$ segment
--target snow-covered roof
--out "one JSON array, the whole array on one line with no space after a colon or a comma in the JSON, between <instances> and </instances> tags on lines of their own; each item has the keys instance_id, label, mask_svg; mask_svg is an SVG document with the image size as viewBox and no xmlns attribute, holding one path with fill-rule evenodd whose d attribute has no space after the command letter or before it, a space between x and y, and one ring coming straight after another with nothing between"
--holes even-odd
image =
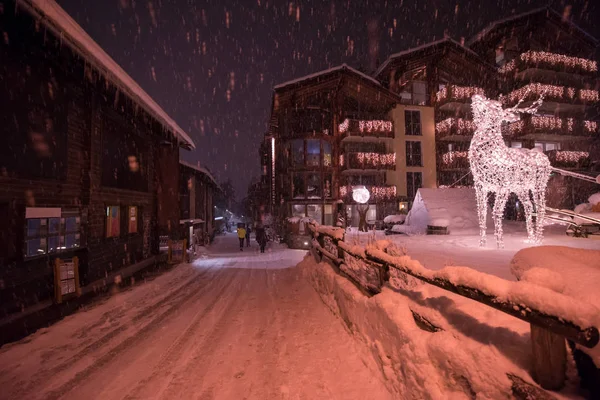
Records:
<instances>
[{"instance_id":1,"label":"snow-covered roof","mask_svg":"<svg viewBox=\"0 0 600 400\"><path fill-rule=\"evenodd\" d=\"M181 160L179 162L180 164L195 170L204 174L215 184L215 186L219 187L219 186L216 180L207 168L197 165Z\"/></svg>"},{"instance_id":2,"label":"snow-covered roof","mask_svg":"<svg viewBox=\"0 0 600 400\"><path fill-rule=\"evenodd\" d=\"M106 79L110 81L141 106L154 118L175 135L185 145L195 148L195 144L185 131L130 77L69 15L66 11L59 6L54 0L24 0L18 4L23 4L27 10L35 16L40 15L42 24L52 30L75 51L79 53L83 58L101 72Z\"/></svg>"},{"instance_id":3,"label":"snow-covered roof","mask_svg":"<svg viewBox=\"0 0 600 400\"><path fill-rule=\"evenodd\" d=\"M415 52L447 42L455 45L468 53L470 53L478 59L480 59L480 56L472 50L464 46L460 43L451 38L445 38L438 40L434 41L412 48L390 55L382 65L378 68L374 74L374 76L378 76L389 64L393 59L401 57Z\"/></svg>"},{"instance_id":4,"label":"snow-covered roof","mask_svg":"<svg viewBox=\"0 0 600 400\"><path fill-rule=\"evenodd\" d=\"M539 8L497 20L491 23L467 41L467 45L470 47L485 36L499 25L542 12L547 12L552 15L556 16L576 29L590 40L596 45L598 45L598 40L593 36L571 21L567 19L563 19L561 15L556 11L548 6L544 6Z\"/></svg>"},{"instance_id":5,"label":"snow-covered roof","mask_svg":"<svg viewBox=\"0 0 600 400\"><path fill-rule=\"evenodd\" d=\"M294 79L274 86L274 90L280 89L284 87L310 79L333 72L341 70L347 70L351 72L361 76L361 77L370 81L379 86L381 86L380 82L374 78L351 67L344 63L344 64L325 70L319 71L315 73Z\"/></svg>"}]
</instances>

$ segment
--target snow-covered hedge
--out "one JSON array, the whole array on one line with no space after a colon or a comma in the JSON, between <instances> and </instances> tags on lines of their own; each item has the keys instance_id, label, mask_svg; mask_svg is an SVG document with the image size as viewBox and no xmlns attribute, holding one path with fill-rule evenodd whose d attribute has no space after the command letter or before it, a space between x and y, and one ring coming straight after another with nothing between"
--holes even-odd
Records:
<instances>
[{"instance_id":1,"label":"snow-covered hedge","mask_svg":"<svg viewBox=\"0 0 600 400\"><path fill-rule=\"evenodd\" d=\"M389 224L393 223L396 224L400 224L405 222L406 216L405 214L400 214L398 215L389 215L384 218L384 223Z\"/></svg>"}]
</instances>

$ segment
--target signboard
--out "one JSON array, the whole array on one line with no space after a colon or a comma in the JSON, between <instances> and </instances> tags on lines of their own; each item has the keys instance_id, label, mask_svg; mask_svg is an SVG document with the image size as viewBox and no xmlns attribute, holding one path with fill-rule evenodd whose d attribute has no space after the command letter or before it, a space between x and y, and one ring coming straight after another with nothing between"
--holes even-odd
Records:
<instances>
[{"instance_id":1,"label":"signboard","mask_svg":"<svg viewBox=\"0 0 600 400\"><path fill-rule=\"evenodd\" d=\"M183 240L173 241L169 241L169 246L168 257L169 263L175 263L186 262L186 248L187 240Z\"/></svg>"},{"instance_id":2,"label":"signboard","mask_svg":"<svg viewBox=\"0 0 600 400\"><path fill-rule=\"evenodd\" d=\"M79 281L79 276L78 269L79 265L77 256L70 259L64 260L59 258L55 259L54 272L55 301L61 304L63 297L74 295L80 296L81 292Z\"/></svg>"}]
</instances>

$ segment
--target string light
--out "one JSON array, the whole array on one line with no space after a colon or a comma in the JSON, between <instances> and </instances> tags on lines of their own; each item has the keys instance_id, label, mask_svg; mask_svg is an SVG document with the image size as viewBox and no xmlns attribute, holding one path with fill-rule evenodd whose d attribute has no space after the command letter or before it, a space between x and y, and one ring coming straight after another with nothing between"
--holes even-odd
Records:
<instances>
[{"instance_id":1,"label":"string light","mask_svg":"<svg viewBox=\"0 0 600 400\"><path fill-rule=\"evenodd\" d=\"M466 151L449 151L451 152L444 153L442 156L442 163L445 164L451 164L461 159L467 159L468 157L468 152Z\"/></svg>"},{"instance_id":2,"label":"string light","mask_svg":"<svg viewBox=\"0 0 600 400\"><path fill-rule=\"evenodd\" d=\"M521 120L508 125L505 132L509 137L523 132L527 129L526 126L528 126L534 130L543 131L562 131L572 135L575 129L575 122L574 118L562 118L547 116L533 116L530 120L526 121ZM597 132L598 124L596 121L583 120L585 121L577 122L577 126L582 128L584 132L591 133Z\"/></svg>"},{"instance_id":3,"label":"string light","mask_svg":"<svg viewBox=\"0 0 600 400\"><path fill-rule=\"evenodd\" d=\"M589 102L598 102L599 100L599 93L597 90L593 90L581 89L579 92L579 97L582 101Z\"/></svg>"},{"instance_id":4,"label":"string light","mask_svg":"<svg viewBox=\"0 0 600 400\"><path fill-rule=\"evenodd\" d=\"M598 128L598 123L595 121L584 120L584 129L588 132L592 133L597 132Z\"/></svg>"},{"instance_id":5,"label":"string light","mask_svg":"<svg viewBox=\"0 0 600 400\"><path fill-rule=\"evenodd\" d=\"M450 132L454 128L456 134L461 135L468 135L472 134L476 127L473 121L462 119L464 118L448 118L442 121L441 121L436 124L436 131L440 134L445 134Z\"/></svg>"},{"instance_id":6,"label":"string light","mask_svg":"<svg viewBox=\"0 0 600 400\"><path fill-rule=\"evenodd\" d=\"M344 133L356 128L358 125L358 130L362 133L391 133L393 130L393 125L391 121L381 120L355 120L345 119L338 127L339 133Z\"/></svg>"},{"instance_id":7,"label":"string light","mask_svg":"<svg viewBox=\"0 0 600 400\"><path fill-rule=\"evenodd\" d=\"M465 100L469 99L476 94L483 95L485 91L481 88L472 86L463 86L449 85L444 87L436 93L437 102L441 102L443 100L455 99L456 100Z\"/></svg>"},{"instance_id":8,"label":"string light","mask_svg":"<svg viewBox=\"0 0 600 400\"><path fill-rule=\"evenodd\" d=\"M576 164L580 162L589 158L589 152L583 151L548 151L549 158L553 161L560 163L569 164Z\"/></svg>"},{"instance_id":9,"label":"string light","mask_svg":"<svg viewBox=\"0 0 600 400\"><path fill-rule=\"evenodd\" d=\"M515 149L507 147L502 136L501 127L503 122L513 123L519 121L519 113L535 114L542 103L542 99L535 101L532 106L525 108L517 108L524 100L519 100L516 106L503 110L501 103L481 95L473 95L472 103L473 118L477 128L471 141L468 156L475 187L480 229L480 246L486 245L486 218L489 193L495 193L493 213L496 240L498 248L504 248L502 221L505 207L508 197L511 192L517 195L524 207L529 242L540 243L543 236L543 223L545 212L545 191L551 171L550 161L546 155L537 150ZM536 221L534 226L533 219L534 206L536 213ZM523 93L524 97L529 93Z\"/></svg>"},{"instance_id":10,"label":"string light","mask_svg":"<svg viewBox=\"0 0 600 400\"><path fill-rule=\"evenodd\" d=\"M595 90L582 89L578 90L574 88L561 86L536 83L530 83L523 87L515 90L514 90L501 100L505 103L513 103L519 99L524 99L528 97L543 96L550 99L559 101L564 100L575 100L577 91L579 99L585 102L595 102L599 101L599 92Z\"/></svg>"},{"instance_id":11,"label":"string light","mask_svg":"<svg viewBox=\"0 0 600 400\"><path fill-rule=\"evenodd\" d=\"M366 188L370 193L370 197L378 201L394 199L396 196L396 186L371 186ZM339 190L340 196L343 198L347 196L351 193L353 193L353 186L341 186Z\"/></svg>"},{"instance_id":12,"label":"string light","mask_svg":"<svg viewBox=\"0 0 600 400\"><path fill-rule=\"evenodd\" d=\"M526 64L532 64L536 65L541 64L586 72L597 72L598 70L597 62L589 59L568 56L554 53L539 51L528 51L519 55L519 59ZM514 71L517 67L516 63L516 59L514 59L497 70L502 74Z\"/></svg>"},{"instance_id":13,"label":"string light","mask_svg":"<svg viewBox=\"0 0 600 400\"><path fill-rule=\"evenodd\" d=\"M391 167L395 166L396 162L396 153L384 153L362 152L355 153L348 153L348 167L352 168L354 165L358 164L360 168L370 168ZM344 167L344 155L340 155L340 165Z\"/></svg>"}]
</instances>

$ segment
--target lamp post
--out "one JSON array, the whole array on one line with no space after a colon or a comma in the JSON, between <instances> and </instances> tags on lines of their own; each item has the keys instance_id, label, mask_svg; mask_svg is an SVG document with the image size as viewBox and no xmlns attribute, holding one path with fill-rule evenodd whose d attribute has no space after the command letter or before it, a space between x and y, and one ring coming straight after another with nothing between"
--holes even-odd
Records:
<instances>
[{"instance_id":1,"label":"lamp post","mask_svg":"<svg viewBox=\"0 0 600 400\"><path fill-rule=\"evenodd\" d=\"M353 200L358 203L357 208L359 215L359 231L367 232L366 214L367 214L369 207L368 202L370 198L370 194L368 189L363 185L355 186L354 185L352 194Z\"/></svg>"}]
</instances>

